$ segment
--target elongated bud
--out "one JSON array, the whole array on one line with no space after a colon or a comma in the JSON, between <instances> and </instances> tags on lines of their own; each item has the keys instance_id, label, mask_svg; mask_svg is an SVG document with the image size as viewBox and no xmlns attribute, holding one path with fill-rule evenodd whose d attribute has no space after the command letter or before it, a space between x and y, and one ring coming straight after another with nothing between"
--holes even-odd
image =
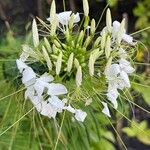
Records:
<instances>
[{"instance_id":1,"label":"elongated bud","mask_svg":"<svg viewBox=\"0 0 150 150\"><path fill-rule=\"evenodd\" d=\"M79 61L75 58L74 60L74 64L77 69L80 65Z\"/></svg>"},{"instance_id":2,"label":"elongated bud","mask_svg":"<svg viewBox=\"0 0 150 150\"><path fill-rule=\"evenodd\" d=\"M67 65L67 71L70 72L72 68L73 64L73 59L74 55L75 54L71 53L68 60Z\"/></svg>"},{"instance_id":3,"label":"elongated bud","mask_svg":"<svg viewBox=\"0 0 150 150\"><path fill-rule=\"evenodd\" d=\"M77 70L76 77L76 83L77 87L80 87L82 83L82 69L80 65Z\"/></svg>"},{"instance_id":4,"label":"elongated bud","mask_svg":"<svg viewBox=\"0 0 150 150\"><path fill-rule=\"evenodd\" d=\"M56 74L59 75L61 70L62 62L62 54L61 51L57 59L56 66Z\"/></svg>"},{"instance_id":5,"label":"elongated bud","mask_svg":"<svg viewBox=\"0 0 150 150\"><path fill-rule=\"evenodd\" d=\"M110 9L108 7L106 14L106 25L107 29L111 34L112 28L112 21Z\"/></svg>"},{"instance_id":6,"label":"elongated bud","mask_svg":"<svg viewBox=\"0 0 150 150\"><path fill-rule=\"evenodd\" d=\"M91 36L88 36L85 41L84 43L84 47L86 47L90 44L91 40Z\"/></svg>"},{"instance_id":7,"label":"elongated bud","mask_svg":"<svg viewBox=\"0 0 150 150\"><path fill-rule=\"evenodd\" d=\"M73 13L70 18L69 23L69 29L72 29L73 27L74 21L74 17L75 17L74 13Z\"/></svg>"},{"instance_id":8,"label":"elongated bud","mask_svg":"<svg viewBox=\"0 0 150 150\"><path fill-rule=\"evenodd\" d=\"M111 50L111 40L110 36L108 36L106 41L105 48L105 53L107 60L109 58Z\"/></svg>"},{"instance_id":9,"label":"elongated bud","mask_svg":"<svg viewBox=\"0 0 150 150\"><path fill-rule=\"evenodd\" d=\"M52 51L52 49L49 42L46 37L44 37L44 41L46 48L48 51L49 52L51 53Z\"/></svg>"},{"instance_id":10,"label":"elongated bud","mask_svg":"<svg viewBox=\"0 0 150 150\"><path fill-rule=\"evenodd\" d=\"M56 7L55 0L52 0L50 12L50 22L53 23L54 18L55 20L56 11Z\"/></svg>"},{"instance_id":11,"label":"elongated bud","mask_svg":"<svg viewBox=\"0 0 150 150\"><path fill-rule=\"evenodd\" d=\"M83 5L84 15L87 16L89 15L89 7L88 0L83 0Z\"/></svg>"},{"instance_id":12,"label":"elongated bud","mask_svg":"<svg viewBox=\"0 0 150 150\"><path fill-rule=\"evenodd\" d=\"M54 40L53 43L54 43L56 47L61 48L61 47L60 43L56 40Z\"/></svg>"},{"instance_id":13,"label":"elongated bud","mask_svg":"<svg viewBox=\"0 0 150 150\"><path fill-rule=\"evenodd\" d=\"M49 70L52 70L52 64L49 56L44 46L42 46L43 55L46 62Z\"/></svg>"},{"instance_id":14,"label":"elongated bud","mask_svg":"<svg viewBox=\"0 0 150 150\"><path fill-rule=\"evenodd\" d=\"M84 36L84 32L85 31L81 30L80 34L79 34L77 43L79 43L83 40Z\"/></svg>"},{"instance_id":15,"label":"elongated bud","mask_svg":"<svg viewBox=\"0 0 150 150\"><path fill-rule=\"evenodd\" d=\"M90 54L89 62L88 66L89 68L89 72L90 76L93 76L94 74L94 61L93 54Z\"/></svg>"},{"instance_id":16,"label":"elongated bud","mask_svg":"<svg viewBox=\"0 0 150 150\"><path fill-rule=\"evenodd\" d=\"M93 35L95 33L96 27L95 21L96 20L92 19L91 24L91 34Z\"/></svg>"},{"instance_id":17,"label":"elongated bud","mask_svg":"<svg viewBox=\"0 0 150 150\"><path fill-rule=\"evenodd\" d=\"M50 35L53 36L56 34L56 30L58 25L58 18L55 14L55 18L52 20L51 25Z\"/></svg>"},{"instance_id":18,"label":"elongated bud","mask_svg":"<svg viewBox=\"0 0 150 150\"><path fill-rule=\"evenodd\" d=\"M99 45L101 41L101 37L99 36L94 43L94 47L93 45L94 48L98 47L98 45Z\"/></svg>"},{"instance_id":19,"label":"elongated bud","mask_svg":"<svg viewBox=\"0 0 150 150\"><path fill-rule=\"evenodd\" d=\"M120 44L122 39L122 36L125 32L125 19L123 19L120 25L120 26L117 36L117 44Z\"/></svg>"},{"instance_id":20,"label":"elongated bud","mask_svg":"<svg viewBox=\"0 0 150 150\"><path fill-rule=\"evenodd\" d=\"M39 44L39 36L37 26L36 20L34 19L33 18L32 29L33 41L34 47L37 47Z\"/></svg>"},{"instance_id":21,"label":"elongated bud","mask_svg":"<svg viewBox=\"0 0 150 150\"><path fill-rule=\"evenodd\" d=\"M56 44L53 44L52 49L54 54L56 54L60 51L59 50L55 45Z\"/></svg>"},{"instance_id":22,"label":"elongated bud","mask_svg":"<svg viewBox=\"0 0 150 150\"><path fill-rule=\"evenodd\" d=\"M111 65L112 61L112 56L110 57L109 58L105 68L104 73L106 76L108 73L108 71Z\"/></svg>"},{"instance_id":23,"label":"elongated bud","mask_svg":"<svg viewBox=\"0 0 150 150\"><path fill-rule=\"evenodd\" d=\"M105 46L106 40L106 32L104 31L102 32L101 43L101 48L103 51Z\"/></svg>"},{"instance_id":24,"label":"elongated bud","mask_svg":"<svg viewBox=\"0 0 150 150\"><path fill-rule=\"evenodd\" d=\"M103 51L99 51L99 48L98 48L94 50L93 49L92 53L94 61L95 62L100 56L101 54L102 56Z\"/></svg>"}]
</instances>

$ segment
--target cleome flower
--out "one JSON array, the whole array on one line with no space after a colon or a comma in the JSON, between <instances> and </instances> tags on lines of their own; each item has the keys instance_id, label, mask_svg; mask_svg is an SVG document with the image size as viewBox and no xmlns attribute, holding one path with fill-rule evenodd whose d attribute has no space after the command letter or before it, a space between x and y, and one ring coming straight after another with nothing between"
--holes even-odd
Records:
<instances>
[{"instance_id":1,"label":"cleome flower","mask_svg":"<svg viewBox=\"0 0 150 150\"><path fill-rule=\"evenodd\" d=\"M109 8L106 13L106 25L98 35L96 32L96 23L94 19L90 20L89 13L88 0L83 0L83 7L84 15L83 20L81 23L79 13L72 13L72 11L68 11L57 13L56 12L55 0L53 0L51 5L50 16L47 20L51 23L48 25L39 19L39 20L43 26L42 30L47 30L49 33L47 37L39 37L39 29L34 18L32 27L33 41L33 46L25 45L23 47L23 51L20 56L16 61L17 66L19 71L22 76L22 82L26 88L25 95L25 99L29 99L38 112L42 115L55 119L58 113L62 113L63 111L67 111L73 114L76 120L83 122L88 114L79 108L83 105L86 109L95 102L95 97L98 97L102 106L102 111L107 117L111 117L108 102L113 104L114 109L118 109L118 104L117 100L120 94L120 90L131 87L129 75L133 73L135 70L131 65L129 58L129 54L131 54L131 48L134 49L135 44L132 37L126 33L125 26L125 20L123 19L121 23L117 21L112 22L111 13ZM32 65L27 65L27 61L30 64L35 63L38 75ZM99 97L102 97L107 100L105 102ZM47 67L40 68L40 65ZM78 24L75 28L74 24Z\"/></svg>"}]
</instances>

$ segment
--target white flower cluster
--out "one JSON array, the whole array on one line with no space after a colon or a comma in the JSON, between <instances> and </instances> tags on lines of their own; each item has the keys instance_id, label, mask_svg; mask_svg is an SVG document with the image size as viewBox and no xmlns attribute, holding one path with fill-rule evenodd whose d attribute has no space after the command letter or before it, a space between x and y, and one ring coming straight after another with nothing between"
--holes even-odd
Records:
<instances>
[{"instance_id":1,"label":"white flower cluster","mask_svg":"<svg viewBox=\"0 0 150 150\"><path fill-rule=\"evenodd\" d=\"M55 118L57 113L61 113L63 110L67 110L75 115L76 120L81 121L83 122L86 116L87 116L86 112L83 111L79 109L75 109L69 105L67 103L67 99L64 98L62 101L58 96L63 95L68 93L68 92L65 86L61 84L57 83L52 83L53 79L54 80L53 76L52 76L47 73L45 73L39 77L38 78L35 72L34 72L32 68L25 64L21 59L17 59L16 61L18 69L22 75L22 82L25 86L26 88L25 95L25 99L29 98L36 109L39 113L50 118ZM44 98L44 96L45 95L49 98Z\"/></svg>"}]
</instances>

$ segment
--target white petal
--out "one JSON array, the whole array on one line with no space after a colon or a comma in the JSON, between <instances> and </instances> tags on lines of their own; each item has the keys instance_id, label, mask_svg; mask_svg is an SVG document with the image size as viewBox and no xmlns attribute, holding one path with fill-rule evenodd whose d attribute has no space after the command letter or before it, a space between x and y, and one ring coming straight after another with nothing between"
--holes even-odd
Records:
<instances>
[{"instance_id":1,"label":"white petal","mask_svg":"<svg viewBox=\"0 0 150 150\"><path fill-rule=\"evenodd\" d=\"M87 115L87 113L79 109L76 109L75 114L76 121L77 120L83 122L85 119Z\"/></svg>"},{"instance_id":2,"label":"white petal","mask_svg":"<svg viewBox=\"0 0 150 150\"><path fill-rule=\"evenodd\" d=\"M102 111L102 112L108 116L109 117L111 117L108 106L107 107L107 103L103 102L100 103L102 103L104 107Z\"/></svg>"},{"instance_id":3,"label":"white petal","mask_svg":"<svg viewBox=\"0 0 150 150\"><path fill-rule=\"evenodd\" d=\"M43 101L42 104L42 109L40 113L45 116L49 116L47 117L52 118L50 117L55 118L57 113L57 112L47 101Z\"/></svg>"},{"instance_id":4,"label":"white petal","mask_svg":"<svg viewBox=\"0 0 150 150\"><path fill-rule=\"evenodd\" d=\"M33 84L34 83L36 79L36 75L32 69L33 68L28 67L26 68L25 68L22 74L22 83L26 85L24 86L29 86Z\"/></svg>"},{"instance_id":5,"label":"white petal","mask_svg":"<svg viewBox=\"0 0 150 150\"><path fill-rule=\"evenodd\" d=\"M25 91L25 99L29 98L35 95L35 91L33 87L34 86L30 86L26 88L28 89Z\"/></svg>"},{"instance_id":6,"label":"white petal","mask_svg":"<svg viewBox=\"0 0 150 150\"><path fill-rule=\"evenodd\" d=\"M111 101L114 106L114 107L116 110L118 106L117 99L119 94L117 90L118 89L113 88L112 89L108 89L107 97L109 101Z\"/></svg>"},{"instance_id":7,"label":"white petal","mask_svg":"<svg viewBox=\"0 0 150 150\"><path fill-rule=\"evenodd\" d=\"M43 81L44 82L50 82L54 80L53 76L49 75L48 73L44 73L39 79Z\"/></svg>"},{"instance_id":8,"label":"white petal","mask_svg":"<svg viewBox=\"0 0 150 150\"><path fill-rule=\"evenodd\" d=\"M80 18L79 13L77 13L75 14L74 23L76 23L80 21Z\"/></svg>"},{"instance_id":9,"label":"white petal","mask_svg":"<svg viewBox=\"0 0 150 150\"><path fill-rule=\"evenodd\" d=\"M68 110L69 112L74 113L76 112L74 108L70 105L69 106L65 106L64 109Z\"/></svg>"},{"instance_id":10,"label":"white petal","mask_svg":"<svg viewBox=\"0 0 150 150\"><path fill-rule=\"evenodd\" d=\"M130 62L124 59L120 59L119 63L121 70L125 71L127 73L132 73L136 70L130 65Z\"/></svg>"},{"instance_id":11,"label":"white petal","mask_svg":"<svg viewBox=\"0 0 150 150\"><path fill-rule=\"evenodd\" d=\"M65 86L61 84L57 83L51 83L47 86L48 90L48 94L51 95L58 95L67 94L68 91L67 90Z\"/></svg>"},{"instance_id":12,"label":"white petal","mask_svg":"<svg viewBox=\"0 0 150 150\"><path fill-rule=\"evenodd\" d=\"M112 33L113 39L116 39L120 26L120 22L116 21L114 21L113 24Z\"/></svg>"},{"instance_id":13,"label":"white petal","mask_svg":"<svg viewBox=\"0 0 150 150\"><path fill-rule=\"evenodd\" d=\"M48 99L49 102L52 106L53 107L59 112L62 112L62 110L64 107L65 103L56 96L52 96L52 97Z\"/></svg>"},{"instance_id":14,"label":"white petal","mask_svg":"<svg viewBox=\"0 0 150 150\"><path fill-rule=\"evenodd\" d=\"M130 44L133 44L133 37L129 36L131 35L123 34L122 37L122 39L126 42Z\"/></svg>"},{"instance_id":15,"label":"white petal","mask_svg":"<svg viewBox=\"0 0 150 150\"><path fill-rule=\"evenodd\" d=\"M20 73L22 73L24 69L28 67L26 64L19 59L16 60L17 68L18 68Z\"/></svg>"},{"instance_id":16,"label":"white petal","mask_svg":"<svg viewBox=\"0 0 150 150\"><path fill-rule=\"evenodd\" d=\"M130 82L128 76L126 72L122 71L120 74L121 77L124 82L125 86L126 87L131 87Z\"/></svg>"}]
</instances>

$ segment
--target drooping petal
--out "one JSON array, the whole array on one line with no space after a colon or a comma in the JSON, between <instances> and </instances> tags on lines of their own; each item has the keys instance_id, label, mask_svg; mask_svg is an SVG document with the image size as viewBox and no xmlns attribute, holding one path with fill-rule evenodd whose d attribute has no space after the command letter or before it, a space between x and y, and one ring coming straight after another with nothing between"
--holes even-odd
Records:
<instances>
[{"instance_id":1,"label":"drooping petal","mask_svg":"<svg viewBox=\"0 0 150 150\"><path fill-rule=\"evenodd\" d=\"M122 37L122 39L126 42L130 44L133 44L133 37L129 35L125 34L123 34Z\"/></svg>"},{"instance_id":2,"label":"drooping petal","mask_svg":"<svg viewBox=\"0 0 150 150\"><path fill-rule=\"evenodd\" d=\"M48 99L48 101L52 106L56 111L57 109L57 112L62 112L63 109L65 105L65 103L56 96L52 96L52 97Z\"/></svg>"},{"instance_id":3,"label":"drooping petal","mask_svg":"<svg viewBox=\"0 0 150 150\"><path fill-rule=\"evenodd\" d=\"M74 113L76 112L74 108L70 105L66 106L63 108L69 111L69 112Z\"/></svg>"},{"instance_id":4,"label":"drooping petal","mask_svg":"<svg viewBox=\"0 0 150 150\"><path fill-rule=\"evenodd\" d=\"M75 113L75 117L77 121L79 121L83 122L85 119L87 115L87 113L79 109L76 109Z\"/></svg>"},{"instance_id":5,"label":"drooping petal","mask_svg":"<svg viewBox=\"0 0 150 150\"><path fill-rule=\"evenodd\" d=\"M26 67L28 68L25 68L22 74L22 82L25 86L29 86L33 84L34 83L35 83L36 78L36 74L34 72L31 67Z\"/></svg>"},{"instance_id":6,"label":"drooping petal","mask_svg":"<svg viewBox=\"0 0 150 150\"><path fill-rule=\"evenodd\" d=\"M19 59L16 60L17 68L18 68L20 73L22 73L24 69L28 67L26 64Z\"/></svg>"},{"instance_id":7,"label":"drooping petal","mask_svg":"<svg viewBox=\"0 0 150 150\"><path fill-rule=\"evenodd\" d=\"M60 95L67 94L68 91L67 90L65 86L61 84L57 83L51 83L46 87L48 88L48 92L46 92L50 95L57 95L55 96Z\"/></svg>"},{"instance_id":8,"label":"drooping petal","mask_svg":"<svg viewBox=\"0 0 150 150\"><path fill-rule=\"evenodd\" d=\"M125 87L131 87L129 78L126 72L122 71L121 70L120 76L124 82Z\"/></svg>"},{"instance_id":9,"label":"drooping petal","mask_svg":"<svg viewBox=\"0 0 150 150\"><path fill-rule=\"evenodd\" d=\"M29 98L35 95L35 91L33 87L34 86L31 86L27 87L27 88L25 92L25 99Z\"/></svg>"},{"instance_id":10,"label":"drooping petal","mask_svg":"<svg viewBox=\"0 0 150 150\"><path fill-rule=\"evenodd\" d=\"M116 91L118 90L112 87L112 89L108 89L107 97L109 101L111 101L114 106L114 107L116 110L118 106L117 99L119 95L118 91Z\"/></svg>"},{"instance_id":11,"label":"drooping petal","mask_svg":"<svg viewBox=\"0 0 150 150\"><path fill-rule=\"evenodd\" d=\"M107 105L108 104L104 102L100 102L102 103L104 107L102 111L103 113L109 117L111 117L109 109Z\"/></svg>"},{"instance_id":12,"label":"drooping petal","mask_svg":"<svg viewBox=\"0 0 150 150\"><path fill-rule=\"evenodd\" d=\"M119 62L119 63L121 70L125 71L126 73L130 73L129 74L134 72L135 70L130 64L130 62L124 59L120 59Z\"/></svg>"},{"instance_id":13,"label":"drooping petal","mask_svg":"<svg viewBox=\"0 0 150 150\"><path fill-rule=\"evenodd\" d=\"M39 79L44 82L50 82L54 80L54 77L53 76L48 74L49 73L44 73Z\"/></svg>"}]
</instances>

